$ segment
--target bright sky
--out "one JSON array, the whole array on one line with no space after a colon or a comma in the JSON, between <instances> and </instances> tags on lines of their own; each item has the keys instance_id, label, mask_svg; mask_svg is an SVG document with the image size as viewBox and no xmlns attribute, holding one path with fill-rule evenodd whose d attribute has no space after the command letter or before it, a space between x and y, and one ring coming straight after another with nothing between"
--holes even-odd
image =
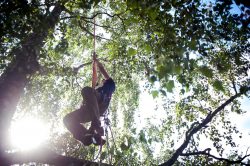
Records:
<instances>
[{"instance_id":1,"label":"bright sky","mask_svg":"<svg viewBox=\"0 0 250 166\"><path fill-rule=\"evenodd\" d=\"M35 117L27 116L13 121L12 122L11 129L10 131L10 135L11 139L10 139L12 146L18 150L29 150L37 147L46 141L49 137L49 125L43 120L42 120Z\"/></svg>"}]
</instances>

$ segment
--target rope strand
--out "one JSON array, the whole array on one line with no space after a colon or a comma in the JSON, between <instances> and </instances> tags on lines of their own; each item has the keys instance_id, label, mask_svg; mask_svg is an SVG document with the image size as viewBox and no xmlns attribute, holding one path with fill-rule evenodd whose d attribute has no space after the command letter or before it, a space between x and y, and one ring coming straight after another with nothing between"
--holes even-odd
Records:
<instances>
[{"instance_id":1,"label":"rope strand","mask_svg":"<svg viewBox=\"0 0 250 166\"><path fill-rule=\"evenodd\" d=\"M94 55L96 51L96 21L94 16L94 41L93 45L94 49Z\"/></svg>"}]
</instances>

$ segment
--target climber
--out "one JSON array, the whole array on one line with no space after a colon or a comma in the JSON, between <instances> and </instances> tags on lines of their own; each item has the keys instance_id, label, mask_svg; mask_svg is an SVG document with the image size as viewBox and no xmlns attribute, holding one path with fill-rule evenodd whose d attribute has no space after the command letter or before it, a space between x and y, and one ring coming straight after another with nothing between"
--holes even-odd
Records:
<instances>
[{"instance_id":1,"label":"climber","mask_svg":"<svg viewBox=\"0 0 250 166\"><path fill-rule=\"evenodd\" d=\"M67 128L73 135L73 137L81 142L86 146L88 146L92 144L97 145L101 145L105 144L105 140L101 139L104 134L103 128L101 127L100 116L103 116L107 109L110 103L111 97L115 90L115 84L113 80L106 71L103 66L96 57L94 52L93 61L93 70L92 87L85 87L81 90L81 94L83 98L82 104L80 108L66 115L63 120L64 124ZM105 79L103 80L102 85L96 88L95 86L97 81L97 67ZM91 125L88 130L80 123L86 123L91 121Z\"/></svg>"}]
</instances>

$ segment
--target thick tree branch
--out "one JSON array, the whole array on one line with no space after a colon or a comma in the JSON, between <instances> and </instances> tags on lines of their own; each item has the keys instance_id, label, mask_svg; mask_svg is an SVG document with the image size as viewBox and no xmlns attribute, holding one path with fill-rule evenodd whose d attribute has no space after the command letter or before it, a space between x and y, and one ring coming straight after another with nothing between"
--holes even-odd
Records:
<instances>
[{"instance_id":1,"label":"thick tree branch","mask_svg":"<svg viewBox=\"0 0 250 166\"><path fill-rule=\"evenodd\" d=\"M57 166L67 166L71 165L78 166L96 166L100 164L98 163L86 160L82 160L71 157L63 156L56 153L50 150L45 148L41 148L41 149L24 152L6 153L4 157L4 158L1 159L1 164L6 165L21 164L33 162L47 164L49 164ZM101 166L110 166L112 165L100 163Z\"/></svg>"},{"instance_id":2,"label":"thick tree branch","mask_svg":"<svg viewBox=\"0 0 250 166\"><path fill-rule=\"evenodd\" d=\"M166 162L160 165L163 166L170 166L174 164L177 159L182 153L184 149L188 146L189 142L190 141L192 136L198 132L200 130L205 127L206 127L207 124L210 123L213 118L229 104L231 103L237 98L244 94L248 91L250 90L250 87L246 87L245 90L240 92L241 93L235 94L235 95L231 97L216 109L211 113L207 115L207 116L202 122L195 126L196 125L192 125L192 126L186 133L186 137L184 141L180 147L176 150L170 159Z\"/></svg>"},{"instance_id":3,"label":"thick tree branch","mask_svg":"<svg viewBox=\"0 0 250 166\"><path fill-rule=\"evenodd\" d=\"M205 156L211 157L215 159L220 161L224 161L228 163L229 164L235 164L250 165L245 163L244 164L243 160L250 156L250 154L244 156L238 160L230 160L226 158L218 157L215 156L209 153L210 149L209 147L208 149L206 149L203 151L194 152L190 153L183 153L179 156L184 156L199 155L207 155Z\"/></svg>"}]
</instances>

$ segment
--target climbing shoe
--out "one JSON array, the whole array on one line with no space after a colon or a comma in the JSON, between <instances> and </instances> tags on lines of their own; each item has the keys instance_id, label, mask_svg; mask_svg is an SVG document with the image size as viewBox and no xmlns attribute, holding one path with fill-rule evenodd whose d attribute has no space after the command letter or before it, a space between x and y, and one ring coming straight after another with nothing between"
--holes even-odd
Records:
<instances>
[{"instance_id":1,"label":"climbing shoe","mask_svg":"<svg viewBox=\"0 0 250 166\"><path fill-rule=\"evenodd\" d=\"M104 139L103 140L100 134L94 134L93 137L92 141L94 145L104 145L106 142Z\"/></svg>"},{"instance_id":2,"label":"climbing shoe","mask_svg":"<svg viewBox=\"0 0 250 166\"><path fill-rule=\"evenodd\" d=\"M94 134L98 134L102 136L104 136L104 131L103 127L99 126L100 127L93 126L92 125L88 131L90 133Z\"/></svg>"},{"instance_id":3,"label":"climbing shoe","mask_svg":"<svg viewBox=\"0 0 250 166\"><path fill-rule=\"evenodd\" d=\"M88 146L92 144L93 142L93 134L86 134L83 138L81 142L86 146Z\"/></svg>"}]
</instances>

